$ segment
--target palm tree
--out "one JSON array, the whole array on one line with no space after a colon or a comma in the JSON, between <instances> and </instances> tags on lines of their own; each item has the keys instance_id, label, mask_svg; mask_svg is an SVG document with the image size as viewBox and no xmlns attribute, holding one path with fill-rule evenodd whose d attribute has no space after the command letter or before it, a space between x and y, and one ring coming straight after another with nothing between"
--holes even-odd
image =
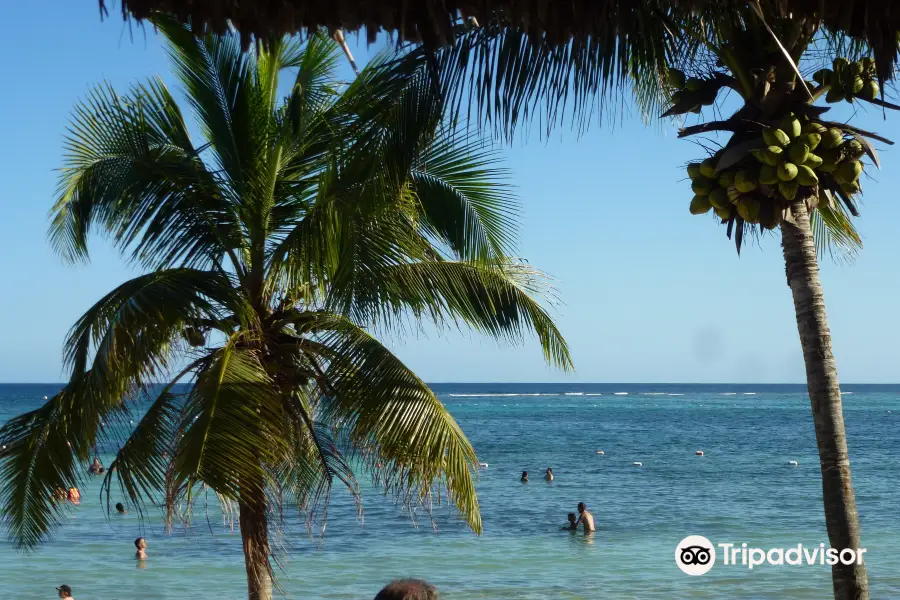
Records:
<instances>
[{"instance_id":1,"label":"palm tree","mask_svg":"<svg viewBox=\"0 0 900 600\"><path fill-rule=\"evenodd\" d=\"M827 101L864 101L886 108L900 108L876 97L898 58L896 42L884 45L873 30L847 24L847 15L832 10L791 15L778 0L743 3L653 3L623 8L593 35L575 33L560 39L541 34L540 25L527 30L504 21L479 24L475 19L458 25L456 41L435 53L427 47L411 48L400 60L418 60L431 55L436 66L429 69L454 114L463 110L500 136L511 138L522 124L537 122L546 130L570 123L580 129L604 107L615 112L629 90L645 117L662 113L663 118L697 112L719 100L721 90L738 93L743 105L731 118L682 128L679 137L720 132L731 134L727 142L687 168L695 192L691 213L706 213L715 207L716 219L735 242L739 254L744 237L779 230L803 353L821 468L826 524L832 548L860 548L860 528L854 496L838 380L819 275L817 252L834 249L850 255L862 245L850 218L858 215L860 159L867 155L877 167L878 158L868 139L890 144L889 140L846 123L829 122L815 102L827 94ZM869 598L865 565L839 563L832 568L834 596L839 599ZM822 136L830 138L818 155L809 158ZM779 126L793 129L786 139L775 135ZM874 51L876 60L854 61ZM852 60L831 61L842 52ZM814 70L817 82L806 81Z\"/></svg>"},{"instance_id":2,"label":"palm tree","mask_svg":"<svg viewBox=\"0 0 900 600\"><path fill-rule=\"evenodd\" d=\"M362 471L408 508L426 507L446 496L476 533L482 528L473 480L477 457L459 426L431 390L372 334L400 331L424 318L441 326L465 326L511 342L536 333L548 361L567 370L571 365L567 345L538 297L549 289L542 274L510 258L516 204L490 151L445 122L439 96L414 61L400 66L377 60L345 87L334 78L340 48L325 36L311 36L306 43L274 38L244 54L238 35L196 36L173 20L157 18L174 68L204 141L196 146L178 103L160 79L152 79L120 95L108 86L97 87L74 111L49 235L53 245L68 261L87 260L90 231L108 235L122 254L147 271L100 298L74 325L65 344L65 361L72 374L64 389L38 409L10 420L0 431L4 446L0 500L11 537L23 548L33 548L49 535L65 509L52 501L54 489L75 484L97 444L120 445L102 486L108 498L116 485L140 511L157 504L171 520L174 506L185 506L184 519L205 488L238 508L250 599L269 599L272 592L270 521L292 504L310 519L320 518L335 479L358 497L356 471ZM297 69L284 101L279 101L279 77L285 69Z\"/></svg>"}]
</instances>

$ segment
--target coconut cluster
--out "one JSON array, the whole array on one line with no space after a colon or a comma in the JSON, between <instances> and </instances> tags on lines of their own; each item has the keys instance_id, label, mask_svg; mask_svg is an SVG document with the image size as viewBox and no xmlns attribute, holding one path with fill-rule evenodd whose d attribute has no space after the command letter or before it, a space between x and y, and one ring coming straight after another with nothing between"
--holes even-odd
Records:
<instances>
[{"instance_id":1,"label":"coconut cluster","mask_svg":"<svg viewBox=\"0 0 900 600\"><path fill-rule=\"evenodd\" d=\"M851 62L844 58L836 58L833 62L832 69L822 69L816 72L813 77L814 81L828 88L825 100L830 103L836 103L842 100L852 103L856 97L866 100L871 101L876 99L880 91L876 76L875 64L873 59L867 57L855 62Z\"/></svg>"},{"instance_id":2,"label":"coconut cluster","mask_svg":"<svg viewBox=\"0 0 900 600\"><path fill-rule=\"evenodd\" d=\"M773 229L779 225L786 206L797 198L817 197L820 192L820 176L828 179L828 189L838 185L844 194L853 195L860 192L859 178L863 171L861 159L865 151L860 141L837 127L828 127L819 122L792 113L783 117L777 125L763 128L758 139L747 138L735 143L734 147L747 148L746 154L724 168L720 164L730 145L702 162L688 164L687 169L694 195L689 207L692 214L704 214L712 210L724 221L738 216L746 222Z\"/></svg>"},{"instance_id":3,"label":"coconut cluster","mask_svg":"<svg viewBox=\"0 0 900 600\"><path fill-rule=\"evenodd\" d=\"M689 108L686 112L700 113L702 106L712 105L715 101L720 87L719 83L712 79L705 79L694 77L686 77L683 71L671 67L667 72L667 80L673 91L671 95L671 102L676 105L684 105Z\"/></svg>"}]
</instances>

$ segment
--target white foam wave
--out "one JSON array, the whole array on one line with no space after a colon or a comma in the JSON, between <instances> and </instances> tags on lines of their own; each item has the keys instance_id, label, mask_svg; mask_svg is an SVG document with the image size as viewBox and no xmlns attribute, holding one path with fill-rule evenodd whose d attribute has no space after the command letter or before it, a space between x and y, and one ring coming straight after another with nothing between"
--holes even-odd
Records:
<instances>
[{"instance_id":1,"label":"white foam wave","mask_svg":"<svg viewBox=\"0 0 900 600\"><path fill-rule=\"evenodd\" d=\"M584 394L580 392L568 392L563 394L566 396L583 396Z\"/></svg>"},{"instance_id":2,"label":"white foam wave","mask_svg":"<svg viewBox=\"0 0 900 600\"><path fill-rule=\"evenodd\" d=\"M617 392L613 394L619 396L623 396L628 395L628 392Z\"/></svg>"},{"instance_id":3,"label":"white foam wave","mask_svg":"<svg viewBox=\"0 0 900 600\"><path fill-rule=\"evenodd\" d=\"M681 393L669 393L668 396L682 396L685 394Z\"/></svg>"},{"instance_id":4,"label":"white foam wave","mask_svg":"<svg viewBox=\"0 0 900 600\"><path fill-rule=\"evenodd\" d=\"M854 393L849 391L847 392L840 392L841 395L851 395Z\"/></svg>"},{"instance_id":5,"label":"white foam wave","mask_svg":"<svg viewBox=\"0 0 900 600\"><path fill-rule=\"evenodd\" d=\"M750 392L748 393L743 393L743 395L756 395L756 392Z\"/></svg>"},{"instance_id":6,"label":"white foam wave","mask_svg":"<svg viewBox=\"0 0 900 600\"><path fill-rule=\"evenodd\" d=\"M646 395L655 396L666 395L666 393L662 392L644 392L640 394L642 395Z\"/></svg>"},{"instance_id":7,"label":"white foam wave","mask_svg":"<svg viewBox=\"0 0 900 600\"><path fill-rule=\"evenodd\" d=\"M737 394L733 392L728 392L726 393L722 393L722 395L728 396L732 396Z\"/></svg>"},{"instance_id":8,"label":"white foam wave","mask_svg":"<svg viewBox=\"0 0 900 600\"><path fill-rule=\"evenodd\" d=\"M587 393L584 395L589 396L602 396L602 394L600 393Z\"/></svg>"}]
</instances>

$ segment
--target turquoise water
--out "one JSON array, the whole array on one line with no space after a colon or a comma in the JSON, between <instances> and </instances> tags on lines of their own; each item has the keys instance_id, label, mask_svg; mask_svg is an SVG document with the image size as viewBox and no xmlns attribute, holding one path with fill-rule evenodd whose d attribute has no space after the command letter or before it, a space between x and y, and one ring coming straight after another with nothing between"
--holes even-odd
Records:
<instances>
[{"instance_id":1,"label":"turquoise water","mask_svg":"<svg viewBox=\"0 0 900 600\"><path fill-rule=\"evenodd\" d=\"M688 577L674 565L674 547L688 534L704 535L715 543L730 542L764 548L827 544L813 430L808 401L801 386L683 385L442 384L434 387L462 425L487 468L481 471L478 487L485 532L480 538L470 534L449 509L435 511L436 534L426 518L416 528L398 508L369 488L364 494L365 524L359 524L349 495L336 487L324 539L310 538L300 520L289 518L281 537L280 581L286 598L371 599L384 583L396 577L422 577L438 585L442 598L592 599L597 598L828 598L831 577L827 566L762 566L752 570L718 564L704 577ZM193 527L165 535L158 515L142 526L134 514L107 519L98 498L100 480L90 479L82 487L82 503L47 545L32 555L18 554L6 540L0 541L0 598L54 598L54 586L68 582L78 599L238 598L246 594L240 539L224 522L214 500L196 512ZM900 472L900 386L844 386L845 417L873 599L900 597L900 573L897 483ZM37 405L55 386L0 386L0 421ZM594 513L598 531L591 537L557 530L580 500ZM150 559L142 570L132 558L137 535L148 537ZM545 467L552 466L557 480L548 485L540 478ZM518 483L522 469L532 473L529 485Z\"/></svg>"}]
</instances>

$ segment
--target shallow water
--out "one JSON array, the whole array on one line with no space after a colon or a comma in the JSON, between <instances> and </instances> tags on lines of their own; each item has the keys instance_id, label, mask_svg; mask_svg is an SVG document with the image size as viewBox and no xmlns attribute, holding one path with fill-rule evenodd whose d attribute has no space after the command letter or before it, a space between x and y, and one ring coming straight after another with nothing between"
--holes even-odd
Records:
<instances>
[{"instance_id":1,"label":"shallow water","mask_svg":"<svg viewBox=\"0 0 900 600\"><path fill-rule=\"evenodd\" d=\"M460 423L487 467L477 483L485 534L476 538L445 507L436 511L436 535L427 519L416 528L396 506L370 489L364 490L365 525L358 524L349 495L336 487L324 541L309 538L302 523L291 517L285 527L280 581L287 598L370 599L385 582L398 577L423 577L439 586L442 599L638 598L823 598L831 594L828 566L723 566L720 560L708 575L688 577L674 565L675 545L688 534L704 535L715 543L730 542L764 548L827 544L813 427L803 386L685 385L441 384L434 387ZM99 499L99 479L82 485L82 503L49 543L34 555L19 554L4 538L0 543L0 598L54 598L54 586L68 582L78 600L128 598L159 599L240 597L246 594L240 539L224 523L213 501L208 514L196 513L193 528L165 535L156 514L142 527L134 513L107 520ZM900 386L845 386L844 409L872 598L900 598L900 559L896 554L900 433ZM0 386L0 421L35 406L59 386ZM580 500L594 513L598 531L592 537L557 530ZM144 569L137 568L132 542L139 534L148 537L150 558ZM540 478L545 467L552 466L557 480L548 485ZM533 478L526 486L518 482L523 469Z\"/></svg>"}]
</instances>

